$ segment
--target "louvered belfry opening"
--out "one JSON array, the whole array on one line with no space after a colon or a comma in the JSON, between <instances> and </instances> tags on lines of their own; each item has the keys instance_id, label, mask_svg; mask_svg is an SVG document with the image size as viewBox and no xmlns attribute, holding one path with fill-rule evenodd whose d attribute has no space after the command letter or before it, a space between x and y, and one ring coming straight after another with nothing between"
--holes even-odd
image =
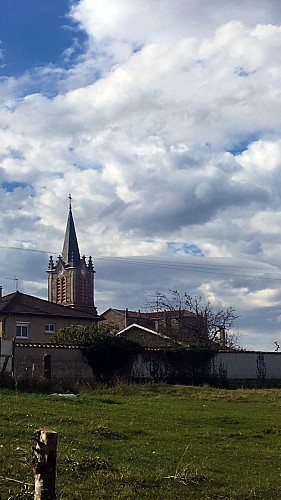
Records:
<instances>
[{"instance_id":1,"label":"louvered belfry opening","mask_svg":"<svg viewBox=\"0 0 281 500\"><path fill-rule=\"evenodd\" d=\"M56 301L57 303L61 303L61 282L60 278L57 278L57 288Z\"/></svg>"}]
</instances>

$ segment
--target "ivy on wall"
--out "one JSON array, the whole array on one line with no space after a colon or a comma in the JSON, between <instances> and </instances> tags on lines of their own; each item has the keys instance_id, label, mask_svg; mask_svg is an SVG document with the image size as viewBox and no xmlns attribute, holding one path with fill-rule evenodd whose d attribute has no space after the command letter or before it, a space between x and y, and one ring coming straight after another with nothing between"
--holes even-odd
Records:
<instances>
[{"instance_id":1,"label":"ivy on wall","mask_svg":"<svg viewBox=\"0 0 281 500\"><path fill-rule=\"evenodd\" d=\"M102 381L108 381L116 377L127 377L129 373L132 364L138 354L142 351L142 347L138 344L125 338L105 335L100 335L93 339L89 345L81 346L80 348L84 358L87 363L91 367L94 377Z\"/></svg>"},{"instance_id":2,"label":"ivy on wall","mask_svg":"<svg viewBox=\"0 0 281 500\"><path fill-rule=\"evenodd\" d=\"M167 382L172 383L190 384L194 385L208 383L210 376L210 372L211 362L214 355L214 351L209 349L175 349L171 350L166 350L164 355L166 366L167 378Z\"/></svg>"}]
</instances>

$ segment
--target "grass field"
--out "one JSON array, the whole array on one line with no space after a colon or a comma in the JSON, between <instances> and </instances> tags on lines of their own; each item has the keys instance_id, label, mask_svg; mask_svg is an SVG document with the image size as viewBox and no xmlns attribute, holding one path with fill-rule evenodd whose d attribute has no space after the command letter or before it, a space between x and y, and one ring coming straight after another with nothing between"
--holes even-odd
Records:
<instances>
[{"instance_id":1,"label":"grass field","mask_svg":"<svg viewBox=\"0 0 281 500\"><path fill-rule=\"evenodd\" d=\"M74 399L45 394L19 393L1 389L0 394L0 499L32 499L33 478L31 463L31 451L36 430L47 427L59 433L57 491L59 499L164 499L242 499L281 499L281 390L224 390L208 388L156 385L120 386L83 393ZM25 486L10 479L32 484Z\"/></svg>"}]
</instances>

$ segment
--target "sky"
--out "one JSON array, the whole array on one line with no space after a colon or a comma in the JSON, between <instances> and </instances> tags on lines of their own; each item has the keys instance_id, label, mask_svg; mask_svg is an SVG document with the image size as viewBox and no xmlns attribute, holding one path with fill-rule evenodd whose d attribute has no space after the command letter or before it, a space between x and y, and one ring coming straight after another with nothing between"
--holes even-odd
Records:
<instances>
[{"instance_id":1,"label":"sky","mask_svg":"<svg viewBox=\"0 0 281 500\"><path fill-rule=\"evenodd\" d=\"M95 299L99 314L110 307L144 309L157 292L168 294L172 289L210 301L215 310L234 306L238 317L234 330L245 349L274 350L276 341L281 342L281 5L279 0L116 0L88 0L39 2L35 0L2 0L0 22L0 280L4 294L14 291L17 283L19 291L47 298L47 271L49 254L57 256L61 253L68 212L68 196L71 191L73 212L81 254L92 255L95 268Z\"/></svg>"}]
</instances>

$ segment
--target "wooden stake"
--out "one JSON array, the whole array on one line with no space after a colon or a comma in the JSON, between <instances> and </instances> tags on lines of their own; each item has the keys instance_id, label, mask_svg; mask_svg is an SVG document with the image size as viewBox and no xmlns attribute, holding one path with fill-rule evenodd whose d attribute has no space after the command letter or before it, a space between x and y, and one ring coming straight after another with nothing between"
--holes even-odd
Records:
<instances>
[{"instance_id":1,"label":"wooden stake","mask_svg":"<svg viewBox=\"0 0 281 500\"><path fill-rule=\"evenodd\" d=\"M55 500L56 498L55 488L56 472L56 454L58 437L56 432L47 430L37 430L37 443L33 450L32 460L35 483L34 500Z\"/></svg>"}]
</instances>

